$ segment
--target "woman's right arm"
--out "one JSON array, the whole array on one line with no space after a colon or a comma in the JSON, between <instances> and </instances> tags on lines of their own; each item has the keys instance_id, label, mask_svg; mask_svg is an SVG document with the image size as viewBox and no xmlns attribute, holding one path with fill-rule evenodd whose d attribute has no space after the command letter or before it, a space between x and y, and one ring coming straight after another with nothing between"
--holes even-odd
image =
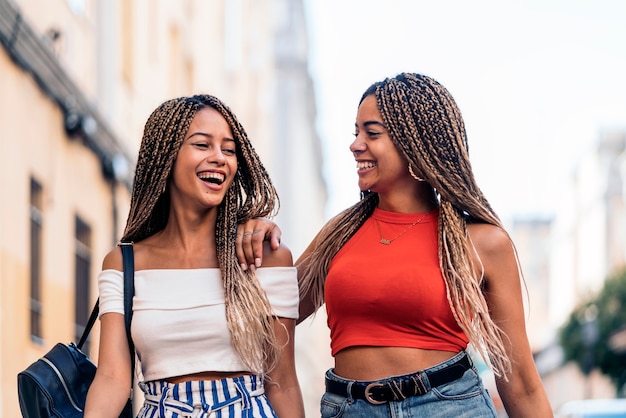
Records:
<instances>
[{"instance_id":1,"label":"woman's right arm","mask_svg":"<svg viewBox=\"0 0 626 418\"><path fill-rule=\"evenodd\" d=\"M300 294L299 315L296 323L299 324L313 314L316 310L313 302L312 293L312 289L308 289L305 295ZM316 246L316 237L309 245L295 263L298 273L299 286L301 287L302 276L301 271L307 267L310 261L310 256L313 252Z\"/></svg>"},{"instance_id":2,"label":"woman's right arm","mask_svg":"<svg viewBox=\"0 0 626 418\"><path fill-rule=\"evenodd\" d=\"M104 313L101 318L101 324L98 363L97 371L93 382L89 389L86 402L84 418L118 418L130 395L131 381L131 373L130 354L126 337L124 316L118 313Z\"/></svg>"},{"instance_id":3,"label":"woman's right arm","mask_svg":"<svg viewBox=\"0 0 626 418\"><path fill-rule=\"evenodd\" d=\"M131 367L130 352L126 335L124 315L116 312L109 312L101 315L100 322L100 335L98 361L98 366L94 380L88 391L84 415L85 418L118 418L129 397L131 389ZM104 258L102 270L112 269L122 271L122 258L120 248L115 248Z\"/></svg>"},{"instance_id":4,"label":"woman's right arm","mask_svg":"<svg viewBox=\"0 0 626 418\"><path fill-rule=\"evenodd\" d=\"M243 267L254 266L259 267L261 266L263 251L263 242L269 239L272 249L276 250L279 246L281 231L277 224L266 218L256 218L238 226L236 242L236 252L238 260ZM301 296L299 308L299 317L297 321L298 324L303 321L315 312L315 308L311 296L311 291L306 294ZM316 246L317 235L294 264L298 269L298 279L300 283L301 278L300 271L308 264L309 258Z\"/></svg>"},{"instance_id":5,"label":"woman's right arm","mask_svg":"<svg viewBox=\"0 0 626 418\"><path fill-rule=\"evenodd\" d=\"M279 249L282 232L276 223L269 219L265 218L254 218L243 224L238 225L236 239L236 254L239 262L243 270L261 267L263 255L263 242L269 240L273 250Z\"/></svg>"}]
</instances>

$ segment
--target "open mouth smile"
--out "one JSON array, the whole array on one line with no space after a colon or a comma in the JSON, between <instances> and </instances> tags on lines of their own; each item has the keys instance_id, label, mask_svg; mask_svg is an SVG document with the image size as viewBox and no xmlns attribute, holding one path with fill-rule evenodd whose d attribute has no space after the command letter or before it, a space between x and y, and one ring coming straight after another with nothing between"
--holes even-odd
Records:
<instances>
[{"instance_id":1,"label":"open mouth smile","mask_svg":"<svg viewBox=\"0 0 626 418\"><path fill-rule=\"evenodd\" d=\"M202 181L213 184L220 185L225 182L225 176L223 173L211 172L205 172L198 174L198 176Z\"/></svg>"},{"instance_id":2,"label":"open mouth smile","mask_svg":"<svg viewBox=\"0 0 626 418\"><path fill-rule=\"evenodd\" d=\"M377 163L372 161L357 161L357 170L360 171L369 169L377 166Z\"/></svg>"}]
</instances>

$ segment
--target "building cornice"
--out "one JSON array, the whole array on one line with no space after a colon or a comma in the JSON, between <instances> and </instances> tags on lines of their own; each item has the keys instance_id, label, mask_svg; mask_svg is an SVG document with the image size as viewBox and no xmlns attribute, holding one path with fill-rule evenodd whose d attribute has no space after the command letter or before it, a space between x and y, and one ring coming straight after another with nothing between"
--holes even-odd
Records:
<instances>
[{"instance_id":1,"label":"building cornice","mask_svg":"<svg viewBox=\"0 0 626 418\"><path fill-rule=\"evenodd\" d=\"M102 165L102 172L106 178L120 180L130 189L132 181L130 175L133 164L131 159L102 117L89 103L85 96L62 67L50 48L25 19L16 4L10 0L0 0L0 43L16 65L31 75L39 87L62 111L64 118L63 123L69 138L80 136L87 147L96 154ZM125 171L117 168L126 166Z\"/></svg>"}]
</instances>

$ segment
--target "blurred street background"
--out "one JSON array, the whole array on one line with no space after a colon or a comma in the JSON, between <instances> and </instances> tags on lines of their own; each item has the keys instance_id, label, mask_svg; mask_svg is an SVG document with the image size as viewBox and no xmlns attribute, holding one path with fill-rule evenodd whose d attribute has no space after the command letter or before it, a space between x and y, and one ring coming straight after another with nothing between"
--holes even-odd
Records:
<instances>
[{"instance_id":1,"label":"blurred street background","mask_svg":"<svg viewBox=\"0 0 626 418\"><path fill-rule=\"evenodd\" d=\"M146 119L154 108L170 97L208 92L224 100L239 117L274 181L282 201L277 221L283 232L283 240L297 258L326 220L359 199L355 164L349 151L358 101L363 91L373 82L406 70L431 75L451 91L465 117L472 163L479 183L516 243L527 283L527 326L536 361L554 410L571 400L626 397L626 2L615 0L424 1L411 0L0 0L0 417L19 417L16 375L58 342L75 341L81 334L98 293L96 279L103 256L116 244L125 226L136 155ZM332 366L324 311L297 327L296 341L298 372L309 417L318 417L324 370ZM497 405L499 401L488 367L478 364ZM88 345L91 357L97 361L97 326Z\"/></svg>"}]
</instances>

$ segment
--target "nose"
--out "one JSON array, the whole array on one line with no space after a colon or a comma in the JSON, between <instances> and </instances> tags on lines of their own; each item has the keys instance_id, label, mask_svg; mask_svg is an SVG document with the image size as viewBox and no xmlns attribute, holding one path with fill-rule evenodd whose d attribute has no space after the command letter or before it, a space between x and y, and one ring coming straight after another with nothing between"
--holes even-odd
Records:
<instances>
[{"instance_id":1,"label":"nose","mask_svg":"<svg viewBox=\"0 0 626 418\"><path fill-rule=\"evenodd\" d=\"M357 155L365 151L365 142L361 139L361 135L357 134L355 137L354 141L351 143L349 148L351 152L355 155Z\"/></svg>"},{"instance_id":2,"label":"nose","mask_svg":"<svg viewBox=\"0 0 626 418\"><path fill-rule=\"evenodd\" d=\"M218 147L214 147L211 152L207 155L207 161L210 163L214 163L218 165L224 165L226 161L225 155L223 154L222 150Z\"/></svg>"}]
</instances>

